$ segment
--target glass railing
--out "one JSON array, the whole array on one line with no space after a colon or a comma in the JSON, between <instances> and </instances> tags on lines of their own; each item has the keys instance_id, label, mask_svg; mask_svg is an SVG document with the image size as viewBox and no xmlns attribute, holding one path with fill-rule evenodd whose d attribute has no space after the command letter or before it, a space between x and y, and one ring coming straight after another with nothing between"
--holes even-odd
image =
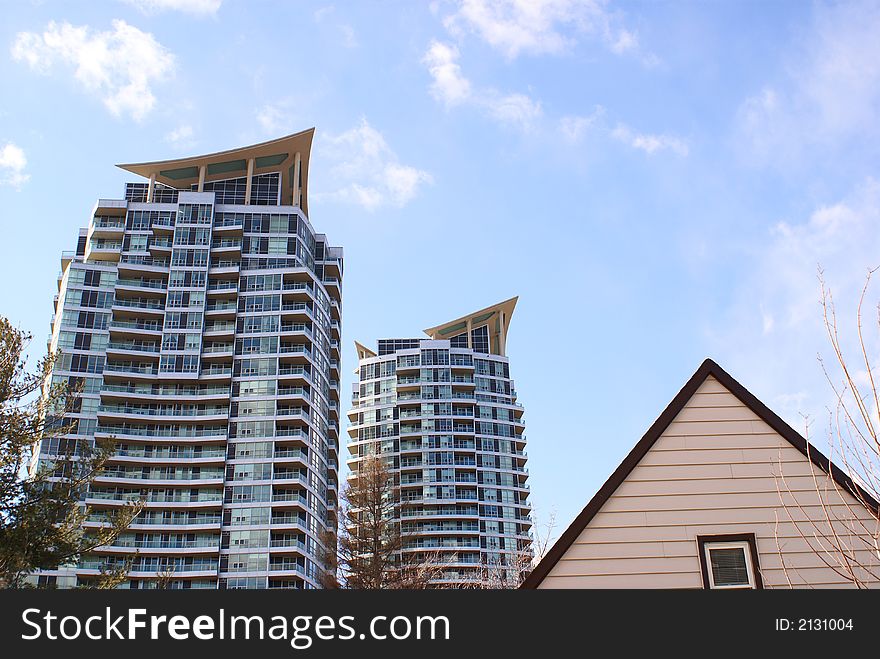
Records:
<instances>
[{"instance_id":1,"label":"glass railing","mask_svg":"<svg viewBox=\"0 0 880 659\"><path fill-rule=\"evenodd\" d=\"M308 409L300 407L279 407L276 411L277 416L298 416L309 417L310 413Z\"/></svg>"},{"instance_id":2,"label":"glass railing","mask_svg":"<svg viewBox=\"0 0 880 659\"><path fill-rule=\"evenodd\" d=\"M162 330L159 321L133 321L113 320L110 324L110 329L120 328L131 329L137 329L149 331L157 331Z\"/></svg>"},{"instance_id":3,"label":"glass railing","mask_svg":"<svg viewBox=\"0 0 880 659\"><path fill-rule=\"evenodd\" d=\"M224 458L226 455L226 451L222 449L216 450L178 450L150 451L142 449L116 449L114 456L143 458L146 459L189 459L212 458Z\"/></svg>"},{"instance_id":4,"label":"glass railing","mask_svg":"<svg viewBox=\"0 0 880 659\"><path fill-rule=\"evenodd\" d=\"M104 468L96 477L124 479L152 480L171 481L185 481L216 480L224 478L224 474L222 469L211 471L203 470L197 474L190 472L149 473L143 475L143 470L139 468L135 470L113 469Z\"/></svg>"},{"instance_id":5,"label":"glass railing","mask_svg":"<svg viewBox=\"0 0 880 659\"><path fill-rule=\"evenodd\" d=\"M277 391L277 396L284 396L293 395L306 396L308 395L308 391L302 387L279 387Z\"/></svg>"},{"instance_id":6,"label":"glass railing","mask_svg":"<svg viewBox=\"0 0 880 659\"><path fill-rule=\"evenodd\" d=\"M140 265L156 267L168 267L169 263L169 259L165 258L157 258L147 255L122 255L121 259L121 263L126 264Z\"/></svg>"},{"instance_id":7,"label":"glass railing","mask_svg":"<svg viewBox=\"0 0 880 659\"><path fill-rule=\"evenodd\" d=\"M106 434L121 434L137 436L166 437L202 437L223 438L227 436L226 428L208 429L194 429L186 426L175 428L143 428L123 426L113 426L99 425L96 432Z\"/></svg>"},{"instance_id":8,"label":"glass railing","mask_svg":"<svg viewBox=\"0 0 880 659\"><path fill-rule=\"evenodd\" d=\"M192 525L208 525L219 524L223 521L221 516L211 516L203 517L199 516L192 518L182 516L178 518L173 516L168 520L163 517L153 518L149 517L143 518L139 516L131 523L137 525L158 525L162 526L169 525L179 526ZM101 519L92 520L91 514L88 521L105 521Z\"/></svg>"},{"instance_id":9,"label":"glass railing","mask_svg":"<svg viewBox=\"0 0 880 659\"><path fill-rule=\"evenodd\" d=\"M220 540L219 535L205 539L187 540L188 539L174 540L146 539L140 540L125 538L118 538L108 547L131 548L158 549L182 549L205 548L219 548Z\"/></svg>"},{"instance_id":10,"label":"glass railing","mask_svg":"<svg viewBox=\"0 0 880 659\"><path fill-rule=\"evenodd\" d=\"M220 332L235 331L235 323L231 322L226 322L220 323L214 322L216 323L207 323L205 327L205 332Z\"/></svg>"},{"instance_id":11,"label":"glass railing","mask_svg":"<svg viewBox=\"0 0 880 659\"><path fill-rule=\"evenodd\" d=\"M120 217L95 215L93 219L94 228L111 229L124 229L125 225L125 219Z\"/></svg>"},{"instance_id":12,"label":"glass railing","mask_svg":"<svg viewBox=\"0 0 880 659\"><path fill-rule=\"evenodd\" d=\"M298 502L304 505L308 505L307 498L299 494L291 493L277 493L272 495L272 502Z\"/></svg>"},{"instance_id":13,"label":"glass railing","mask_svg":"<svg viewBox=\"0 0 880 659\"><path fill-rule=\"evenodd\" d=\"M232 367L213 367L208 369L202 369L201 374L203 376L231 375L232 371Z\"/></svg>"},{"instance_id":14,"label":"glass railing","mask_svg":"<svg viewBox=\"0 0 880 659\"><path fill-rule=\"evenodd\" d=\"M114 302L114 306L130 308L155 309L162 310L165 306L164 301L137 299L116 298Z\"/></svg>"},{"instance_id":15,"label":"glass railing","mask_svg":"<svg viewBox=\"0 0 880 659\"><path fill-rule=\"evenodd\" d=\"M224 353L233 351L233 344L222 344L220 345L215 345L206 347L202 349L203 354Z\"/></svg>"},{"instance_id":16,"label":"glass railing","mask_svg":"<svg viewBox=\"0 0 880 659\"><path fill-rule=\"evenodd\" d=\"M296 366L291 366L289 367L282 367L278 369L278 375L303 375L310 378L310 372L302 367Z\"/></svg>"},{"instance_id":17,"label":"glass railing","mask_svg":"<svg viewBox=\"0 0 880 659\"><path fill-rule=\"evenodd\" d=\"M280 328L280 332L302 332L309 336L312 336L312 331L305 324L299 323L290 323L286 324L282 324Z\"/></svg>"},{"instance_id":18,"label":"glass railing","mask_svg":"<svg viewBox=\"0 0 880 659\"><path fill-rule=\"evenodd\" d=\"M233 281L231 282L209 282L207 289L209 291L213 291L236 290L238 287L238 282Z\"/></svg>"},{"instance_id":19,"label":"glass railing","mask_svg":"<svg viewBox=\"0 0 880 659\"><path fill-rule=\"evenodd\" d=\"M217 260L215 261L211 261L210 268L236 268L240 265L239 261L227 260Z\"/></svg>"},{"instance_id":20,"label":"glass railing","mask_svg":"<svg viewBox=\"0 0 880 659\"><path fill-rule=\"evenodd\" d=\"M300 353L311 354L310 348L304 345L296 344L298 345L282 345L278 348L280 353Z\"/></svg>"},{"instance_id":21,"label":"glass railing","mask_svg":"<svg viewBox=\"0 0 880 659\"><path fill-rule=\"evenodd\" d=\"M297 471L276 470L273 474L273 480L284 480L286 481L295 480L308 483L308 479L307 475Z\"/></svg>"},{"instance_id":22,"label":"glass railing","mask_svg":"<svg viewBox=\"0 0 880 659\"><path fill-rule=\"evenodd\" d=\"M159 373L155 366L144 366L129 364L115 364L107 363L104 368L104 372L114 372L133 373L151 375Z\"/></svg>"},{"instance_id":23,"label":"glass railing","mask_svg":"<svg viewBox=\"0 0 880 659\"><path fill-rule=\"evenodd\" d=\"M123 286L144 288L157 289L164 289L168 288L165 282L161 280L130 279L129 279L117 279L117 286Z\"/></svg>"},{"instance_id":24,"label":"glass railing","mask_svg":"<svg viewBox=\"0 0 880 659\"><path fill-rule=\"evenodd\" d=\"M271 548L294 548L299 549L305 552L306 550L306 545L301 540L293 539L273 539L270 543Z\"/></svg>"},{"instance_id":25,"label":"glass railing","mask_svg":"<svg viewBox=\"0 0 880 659\"><path fill-rule=\"evenodd\" d=\"M305 571L304 567L296 563L270 563L269 568L270 571L291 571L300 573L305 575Z\"/></svg>"},{"instance_id":26,"label":"glass railing","mask_svg":"<svg viewBox=\"0 0 880 659\"><path fill-rule=\"evenodd\" d=\"M158 353L160 349L158 344L152 343L122 342L114 342L112 341L108 343L108 349L126 350L133 351Z\"/></svg>"},{"instance_id":27,"label":"glass railing","mask_svg":"<svg viewBox=\"0 0 880 659\"><path fill-rule=\"evenodd\" d=\"M308 460L308 452L304 450L300 449L276 449L274 453L274 458L301 458L304 460Z\"/></svg>"},{"instance_id":28,"label":"glass railing","mask_svg":"<svg viewBox=\"0 0 880 659\"><path fill-rule=\"evenodd\" d=\"M175 388L174 386L168 387L156 386L147 384L143 386L119 385L106 384L102 386L102 391L129 393L145 395L178 396L205 396L228 395L230 390L226 387L212 387L201 389L202 388L185 387Z\"/></svg>"},{"instance_id":29,"label":"glass railing","mask_svg":"<svg viewBox=\"0 0 880 659\"><path fill-rule=\"evenodd\" d=\"M243 219L239 218L224 217L215 219L214 224L215 227L243 227Z\"/></svg>"},{"instance_id":30,"label":"glass railing","mask_svg":"<svg viewBox=\"0 0 880 659\"><path fill-rule=\"evenodd\" d=\"M275 434L276 437L297 437L301 438L308 439L308 434L300 429L296 428L277 428Z\"/></svg>"},{"instance_id":31,"label":"glass railing","mask_svg":"<svg viewBox=\"0 0 880 659\"><path fill-rule=\"evenodd\" d=\"M189 416L207 416L224 415L228 414L228 408L224 407L215 407L203 409L181 409L170 407L147 407L123 405L100 405L97 412L118 413L136 415L184 417Z\"/></svg>"}]
</instances>

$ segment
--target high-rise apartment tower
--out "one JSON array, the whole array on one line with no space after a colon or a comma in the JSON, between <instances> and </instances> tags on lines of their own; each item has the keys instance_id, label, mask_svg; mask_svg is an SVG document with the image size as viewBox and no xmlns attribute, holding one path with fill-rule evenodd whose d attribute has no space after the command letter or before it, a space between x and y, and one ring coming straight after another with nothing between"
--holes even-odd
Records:
<instances>
[{"instance_id":1,"label":"high-rise apartment tower","mask_svg":"<svg viewBox=\"0 0 880 659\"><path fill-rule=\"evenodd\" d=\"M342 251L314 230L308 218L308 164L314 129L282 138L210 155L119 166L145 180L126 185L124 199L99 199L74 252L63 254L49 349L62 351L51 378L83 387L76 409L64 419L72 433L42 441L37 465L65 452L72 442L112 436L117 443L115 456L90 488L86 501L91 511L88 525L100 525L107 512L131 500L143 500L144 509L117 542L80 558L77 564L38 575L40 580L69 588L134 555L127 585L133 588L153 588L159 579L175 588L311 588L319 586L323 538L334 526L337 492Z\"/></svg>"},{"instance_id":2,"label":"high-rise apartment tower","mask_svg":"<svg viewBox=\"0 0 880 659\"><path fill-rule=\"evenodd\" d=\"M530 521L523 414L510 374L505 343L516 297L425 331L429 338L380 339L376 352L356 343L359 357L358 380L353 389L348 431L349 467L354 474L366 455L377 454L386 460L399 487L402 564L433 560L442 566L434 585L450 587L517 585L531 558Z\"/></svg>"}]
</instances>

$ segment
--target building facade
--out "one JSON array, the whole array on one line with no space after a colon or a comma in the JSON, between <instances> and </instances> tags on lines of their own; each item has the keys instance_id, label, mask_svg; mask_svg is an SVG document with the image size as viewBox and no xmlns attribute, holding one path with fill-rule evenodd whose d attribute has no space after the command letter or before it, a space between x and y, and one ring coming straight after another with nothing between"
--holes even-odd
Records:
<instances>
[{"instance_id":1,"label":"building facade","mask_svg":"<svg viewBox=\"0 0 880 659\"><path fill-rule=\"evenodd\" d=\"M531 558L530 509L522 405L518 404L505 347L510 319L516 303L515 298L425 331L429 338L379 340L376 352L358 343L358 379L353 388L348 432L349 468L355 475L363 458L374 453L385 459L399 487L402 562L437 561L442 567L435 580L438 587L516 586Z\"/></svg>"},{"instance_id":2,"label":"building facade","mask_svg":"<svg viewBox=\"0 0 880 659\"><path fill-rule=\"evenodd\" d=\"M880 557L876 545L880 524L880 513L875 499L711 359L705 361L529 576L523 588L735 589L880 587Z\"/></svg>"},{"instance_id":3,"label":"building facade","mask_svg":"<svg viewBox=\"0 0 880 659\"><path fill-rule=\"evenodd\" d=\"M322 534L335 529L338 460L342 250L314 230L308 218L307 190L308 164L314 128L273 141L205 156L119 166L145 180L127 185L123 199L99 199L74 252L63 254L49 348L60 352L51 381L81 386L83 394L62 421L70 433L42 441L34 466L45 465L75 442L114 437L117 452L87 493L88 525L100 525L109 511L135 499L145 504L141 514L115 543L82 557L78 563L38 577L61 588L77 585L134 555L127 585L132 588L155 588L158 579L174 588L311 588L319 586Z\"/></svg>"}]
</instances>

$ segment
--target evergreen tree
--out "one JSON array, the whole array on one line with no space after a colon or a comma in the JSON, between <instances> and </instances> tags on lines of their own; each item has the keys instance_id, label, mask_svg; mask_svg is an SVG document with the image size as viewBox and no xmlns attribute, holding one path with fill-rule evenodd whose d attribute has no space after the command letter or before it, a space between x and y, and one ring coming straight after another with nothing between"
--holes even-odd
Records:
<instances>
[{"instance_id":1,"label":"evergreen tree","mask_svg":"<svg viewBox=\"0 0 880 659\"><path fill-rule=\"evenodd\" d=\"M140 510L140 504L130 504L110 514L99 528L86 530L82 526L91 511L81 503L91 483L115 451L112 440L92 443L82 440L58 439L59 455L50 465L36 468L35 458L40 442L72 430L65 414L78 409L78 392L68 385L49 386L48 378L55 358L51 355L43 359L34 372L29 372L23 354L32 338L0 316L0 587L17 588L26 586L26 577L35 570L56 568L99 546L111 543L131 522ZM90 584L95 587L113 587L127 577L124 565L105 572Z\"/></svg>"}]
</instances>

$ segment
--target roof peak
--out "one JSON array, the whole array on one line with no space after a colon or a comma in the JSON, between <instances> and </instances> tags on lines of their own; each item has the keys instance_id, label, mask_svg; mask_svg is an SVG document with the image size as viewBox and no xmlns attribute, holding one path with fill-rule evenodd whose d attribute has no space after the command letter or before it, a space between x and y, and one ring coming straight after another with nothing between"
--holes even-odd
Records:
<instances>
[{"instance_id":1,"label":"roof peak","mask_svg":"<svg viewBox=\"0 0 880 659\"><path fill-rule=\"evenodd\" d=\"M307 198L308 164L315 127L255 144L201 155L170 159L116 165L122 169L170 187L187 190L196 184L200 190L203 183L231 178L246 177L250 179L253 175L276 172L280 174L281 205L299 205L307 215Z\"/></svg>"},{"instance_id":2,"label":"roof peak","mask_svg":"<svg viewBox=\"0 0 880 659\"><path fill-rule=\"evenodd\" d=\"M524 582L522 588L536 588L575 541L580 534L648 452L709 376L713 377L778 434L786 440L822 471L831 476L837 486L853 495L857 500L876 513L880 504L867 492L788 424L756 397L712 359L706 358L626 457L561 536Z\"/></svg>"},{"instance_id":3,"label":"roof peak","mask_svg":"<svg viewBox=\"0 0 880 659\"><path fill-rule=\"evenodd\" d=\"M506 349L506 340L511 317L518 301L518 295L434 327L425 329L424 333L432 339L448 339L457 335L485 325L489 326L488 335L490 352L494 354L505 355Z\"/></svg>"}]
</instances>

